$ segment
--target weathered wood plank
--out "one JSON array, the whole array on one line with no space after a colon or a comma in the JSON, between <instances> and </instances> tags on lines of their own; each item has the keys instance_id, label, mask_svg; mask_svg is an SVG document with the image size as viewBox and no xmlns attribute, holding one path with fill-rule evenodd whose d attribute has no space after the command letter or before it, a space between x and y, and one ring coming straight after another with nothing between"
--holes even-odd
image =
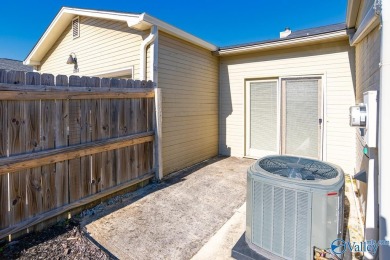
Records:
<instances>
[{"instance_id":1,"label":"weathered wood plank","mask_svg":"<svg viewBox=\"0 0 390 260\"><path fill-rule=\"evenodd\" d=\"M42 150L47 150L55 148L55 117L55 113L56 109L55 100L46 100L41 102L41 144ZM57 196L56 183L56 168L55 164L48 164L42 166L42 181L43 203L43 209L46 211L50 210L56 207ZM48 86L54 86L54 76L51 74L41 74L41 85Z\"/></svg>"},{"instance_id":2,"label":"weathered wood plank","mask_svg":"<svg viewBox=\"0 0 390 260\"><path fill-rule=\"evenodd\" d=\"M111 132L110 138L117 137L119 137L119 104L118 99L113 99L111 100L110 101L110 134ZM119 178L118 173L121 171L120 164L117 163L120 161L120 154L118 150L118 149L113 151L113 155L112 159L113 163L113 179L116 186L119 182ZM110 88L115 89L115 88L119 88L120 80L114 78L110 80Z\"/></svg>"},{"instance_id":3,"label":"weathered wood plank","mask_svg":"<svg viewBox=\"0 0 390 260\"><path fill-rule=\"evenodd\" d=\"M113 169L113 163L114 151L109 151L107 152L102 152L101 155L102 166L101 173L101 180L99 186L99 190L104 190L111 187L115 186L115 181ZM103 140L109 139L111 135L110 118L111 113L110 108L111 108L110 104L110 100L106 99L102 99L101 103L100 118L101 125L100 128L100 139ZM101 81L101 88L110 88L110 78L102 78Z\"/></svg>"},{"instance_id":4,"label":"weathered wood plank","mask_svg":"<svg viewBox=\"0 0 390 260\"><path fill-rule=\"evenodd\" d=\"M128 176L130 171L130 162L129 153L126 153L126 147L117 150L117 166L118 164L117 173L117 180L118 180L117 184L122 183L130 179ZM118 123L119 127L118 130L118 134L119 136L123 136L127 135L128 129L128 127L126 117L126 112L127 108L125 108L126 104L126 100L120 99L122 100L117 100L118 108ZM120 79L119 82L119 88L123 88L121 89L127 88L127 80L125 79Z\"/></svg>"},{"instance_id":5,"label":"weathered wood plank","mask_svg":"<svg viewBox=\"0 0 390 260\"><path fill-rule=\"evenodd\" d=\"M0 229L3 229L9 226L10 211L9 210L9 201L8 192L9 188L8 183L9 174L7 173L0 176ZM0 100L0 158L7 157L8 155L8 118L7 105L7 101ZM2 83L7 82L7 72L4 70L0 70L0 82Z\"/></svg>"},{"instance_id":6,"label":"weathered wood plank","mask_svg":"<svg viewBox=\"0 0 390 260\"><path fill-rule=\"evenodd\" d=\"M69 116L69 100L55 100L56 107L55 140L55 147L60 148L68 146L68 138ZM57 197L56 195L56 208L69 203L68 184L69 186L68 171L68 165L69 167L68 160L56 163L56 175L55 182ZM68 77L64 75L56 75L56 86L64 89L68 88Z\"/></svg>"},{"instance_id":7,"label":"weathered wood plank","mask_svg":"<svg viewBox=\"0 0 390 260\"><path fill-rule=\"evenodd\" d=\"M80 158L80 181L81 191L80 198L86 197L91 194L91 160L90 156L85 156ZM89 100L80 100L80 127L81 125L80 132L80 143L85 143L89 142L91 137L90 126L90 104ZM88 77L81 77L81 87L87 87L88 81L91 79Z\"/></svg>"},{"instance_id":8,"label":"weathered wood plank","mask_svg":"<svg viewBox=\"0 0 390 260\"><path fill-rule=\"evenodd\" d=\"M94 141L101 140L101 130L102 126L100 118L101 99L96 99L92 100L89 100L90 116L90 141ZM97 154L95 155L91 155L91 174L90 185L91 191L90 189L90 194L94 194L100 190L99 188L101 179L101 171L102 165L101 154ZM100 78L96 77L91 77L87 83L87 87L94 88L101 88Z\"/></svg>"},{"instance_id":9,"label":"weathered wood plank","mask_svg":"<svg viewBox=\"0 0 390 260\"><path fill-rule=\"evenodd\" d=\"M70 100L69 103L69 145L75 145L80 144L81 140L81 121L80 100ZM69 160L69 203L73 202L81 198L82 196L83 183L82 182L80 168L80 158ZM76 76L69 76L69 87L81 87L81 82L80 77Z\"/></svg>"},{"instance_id":10,"label":"weathered wood plank","mask_svg":"<svg viewBox=\"0 0 390 260\"><path fill-rule=\"evenodd\" d=\"M153 89L142 89L100 88L92 88L82 87L78 88L73 86L66 89L55 87L49 87L45 88L41 86L35 89L30 86L20 86L12 87L12 84L8 84L0 83L0 91L2 91L1 100L32 100L39 99L43 100L62 99L76 100L105 98L106 99L116 99L139 98L153 98L154 96Z\"/></svg>"},{"instance_id":11,"label":"weathered wood plank","mask_svg":"<svg viewBox=\"0 0 390 260\"><path fill-rule=\"evenodd\" d=\"M136 146L133 146L125 148L125 156L129 159L127 163L129 172L127 178L129 179L133 179L137 177L137 167L135 159L136 153L135 151L138 149L136 144ZM125 118L127 129L130 134L132 134L136 133L136 126L133 122L133 118L137 115L134 114L133 100L128 98L125 102L126 111ZM133 80L129 79L127 82L127 88L135 88L135 85Z\"/></svg>"},{"instance_id":12,"label":"weathered wood plank","mask_svg":"<svg viewBox=\"0 0 390 260\"><path fill-rule=\"evenodd\" d=\"M32 226L56 216L69 211L76 208L83 206L117 192L121 190L132 186L136 184L152 178L154 177L154 172L150 172L138 178L122 184L112 187L94 195L84 198L72 203L63 206L42 214L36 216L28 219L16 225L11 226L4 229L0 230L0 240L9 234L12 234Z\"/></svg>"},{"instance_id":13,"label":"weathered wood plank","mask_svg":"<svg viewBox=\"0 0 390 260\"><path fill-rule=\"evenodd\" d=\"M140 131L140 121L141 123L140 116L141 113L140 108L140 99L133 99L132 102L132 110L134 114L133 118L132 119L132 123L134 126L134 130L133 128L134 133L139 133ZM140 160L140 145L134 147L133 154L133 160L134 168L132 177L134 178L138 177L141 173L140 168L141 165ZM141 81L135 79L134 84L134 88L141 88Z\"/></svg>"},{"instance_id":14,"label":"weathered wood plank","mask_svg":"<svg viewBox=\"0 0 390 260\"><path fill-rule=\"evenodd\" d=\"M147 99L147 128L146 130L148 131L153 128L154 116L154 100L152 99ZM154 145L152 141L147 144L147 171L148 171L154 168L154 148L153 150ZM146 88L153 88L154 86L153 81L148 80Z\"/></svg>"},{"instance_id":15,"label":"weathered wood plank","mask_svg":"<svg viewBox=\"0 0 390 260\"><path fill-rule=\"evenodd\" d=\"M9 155L16 155L25 153L26 131L24 108L24 103L19 101L10 101L7 103L8 123L8 141ZM25 177L26 171L23 170L9 175L9 188L10 218L10 225L15 225L26 218L26 179ZM25 84L25 72L9 71L7 73L7 83L12 84Z\"/></svg>"},{"instance_id":16,"label":"weathered wood plank","mask_svg":"<svg viewBox=\"0 0 390 260\"><path fill-rule=\"evenodd\" d=\"M142 132L147 131L148 126L147 113L147 100L145 99L140 99L140 114L137 116L140 117L139 123L140 125L139 131ZM147 143L139 145L139 172L142 174L147 171L148 156ZM146 88L147 86L147 81L143 80L140 84L141 84L140 88Z\"/></svg>"},{"instance_id":17,"label":"weathered wood plank","mask_svg":"<svg viewBox=\"0 0 390 260\"><path fill-rule=\"evenodd\" d=\"M26 137L26 151L32 153L42 150L41 141L41 121L40 123L41 115L41 104L40 100L36 100L32 101L25 101L25 118L28 131ZM41 167L35 167L26 170L26 186L27 192L26 196L27 218L43 212L43 207L42 203L43 201L42 180ZM41 85L41 76L39 73L31 72L26 72L26 84L33 85Z\"/></svg>"},{"instance_id":18,"label":"weathered wood plank","mask_svg":"<svg viewBox=\"0 0 390 260\"><path fill-rule=\"evenodd\" d=\"M90 155L102 152L109 151L143 143L153 141L154 139L154 131L147 132L121 137L106 139L88 143L73 145L66 147L55 149L42 151L31 154L16 155L11 157L0 158L0 173L1 175L29 168L35 167L67 160L71 160Z\"/></svg>"}]
</instances>

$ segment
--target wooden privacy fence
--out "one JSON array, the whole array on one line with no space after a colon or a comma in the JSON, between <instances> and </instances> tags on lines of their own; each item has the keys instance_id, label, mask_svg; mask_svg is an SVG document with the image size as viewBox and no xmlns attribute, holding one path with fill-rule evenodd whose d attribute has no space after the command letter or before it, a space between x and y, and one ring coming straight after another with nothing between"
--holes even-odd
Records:
<instances>
[{"instance_id":1,"label":"wooden privacy fence","mask_svg":"<svg viewBox=\"0 0 390 260\"><path fill-rule=\"evenodd\" d=\"M161 99L158 89L154 89L152 82L110 78L85 77L44 74L37 73L0 70L0 239L43 221L155 176L161 178L161 135L161 108Z\"/></svg>"}]
</instances>

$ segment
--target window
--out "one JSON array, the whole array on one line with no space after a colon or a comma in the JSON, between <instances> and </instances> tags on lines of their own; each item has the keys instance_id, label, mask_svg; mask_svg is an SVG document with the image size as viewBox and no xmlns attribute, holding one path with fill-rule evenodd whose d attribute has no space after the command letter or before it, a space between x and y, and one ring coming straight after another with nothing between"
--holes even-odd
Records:
<instances>
[{"instance_id":1,"label":"window","mask_svg":"<svg viewBox=\"0 0 390 260\"><path fill-rule=\"evenodd\" d=\"M80 37L80 28L79 17L77 17L72 20L72 29L73 39Z\"/></svg>"},{"instance_id":2,"label":"window","mask_svg":"<svg viewBox=\"0 0 390 260\"><path fill-rule=\"evenodd\" d=\"M112 78L129 79L133 79L133 72L134 68L133 67L129 67L129 68L115 70L113 71L109 71L101 74L95 75L102 78L104 77L107 78Z\"/></svg>"}]
</instances>

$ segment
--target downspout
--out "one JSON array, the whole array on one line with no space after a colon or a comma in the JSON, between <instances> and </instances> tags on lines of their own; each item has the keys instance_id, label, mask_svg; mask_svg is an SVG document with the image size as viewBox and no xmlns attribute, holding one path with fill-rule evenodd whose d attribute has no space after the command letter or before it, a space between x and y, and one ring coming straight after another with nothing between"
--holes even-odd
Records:
<instances>
[{"instance_id":1,"label":"downspout","mask_svg":"<svg viewBox=\"0 0 390 260\"><path fill-rule=\"evenodd\" d=\"M158 27L155 25L154 24L151 28L151 31L149 36L141 43L140 56L140 80L146 80L146 67L147 63L146 58L146 51L148 46L152 43L153 43L157 36L158 31Z\"/></svg>"},{"instance_id":2,"label":"downspout","mask_svg":"<svg viewBox=\"0 0 390 260\"><path fill-rule=\"evenodd\" d=\"M380 78L379 105L379 128L378 132L379 174L379 239L390 241L390 205L389 201L390 195L390 159L390 118L389 114L390 108L390 1L386 0L382 1L381 30ZM379 259L390 259L390 246L379 246Z\"/></svg>"}]
</instances>

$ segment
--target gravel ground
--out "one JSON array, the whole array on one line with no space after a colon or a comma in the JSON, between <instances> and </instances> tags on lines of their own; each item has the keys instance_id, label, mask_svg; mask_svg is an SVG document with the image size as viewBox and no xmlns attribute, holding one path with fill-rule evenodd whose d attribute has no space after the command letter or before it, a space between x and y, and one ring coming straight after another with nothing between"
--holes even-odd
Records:
<instances>
[{"instance_id":1,"label":"gravel ground","mask_svg":"<svg viewBox=\"0 0 390 260\"><path fill-rule=\"evenodd\" d=\"M0 259L103 259L111 259L108 255L85 237L80 229L79 223L73 219L70 219L59 223L51 227L40 232L35 232L27 235L19 239L5 245L0 245Z\"/></svg>"}]
</instances>

